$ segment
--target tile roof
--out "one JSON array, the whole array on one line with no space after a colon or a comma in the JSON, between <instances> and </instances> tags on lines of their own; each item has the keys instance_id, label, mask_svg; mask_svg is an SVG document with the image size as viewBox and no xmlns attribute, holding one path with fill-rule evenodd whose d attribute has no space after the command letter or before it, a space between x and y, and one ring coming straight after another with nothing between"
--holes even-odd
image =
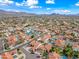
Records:
<instances>
[{"instance_id":1,"label":"tile roof","mask_svg":"<svg viewBox=\"0 0 79 59\"><path fill-rule=\"evenodd\" d=\"M13 59L13 56L8 52L5 53L1 55L2 57L2 59Z\"/></svg>"},{"instance_id":2,"label":"tile roof","mask_svg":"<svg viewBox=\"0 0 79 59\"><path fill-rule=\"evenodd\" d=\"M58 46L62 47L65 43L65 42L66 41L62 40L59 39L55 41L55 45Z\"/></svg>"},{"instance_id":3,"label":"tile roof","mask_svg":"<svg viewBox=\"0 0 79 59\"><path fill-rule=\"evenodd\" d=\"M16 42L16 37L13 35L9 35L7 41L8 39L8 43L11 45L14 45Z\"/></svg>"},{"instance_id":4,"label":"tile roof","mask_svg":"<svg viewBox=\"0 0 79 59\"><path fill-rule=\"evenodd\" d=\"M55 52L49 54L49 59L60 59L60 55Z\"/></svg>"}]
</instances>

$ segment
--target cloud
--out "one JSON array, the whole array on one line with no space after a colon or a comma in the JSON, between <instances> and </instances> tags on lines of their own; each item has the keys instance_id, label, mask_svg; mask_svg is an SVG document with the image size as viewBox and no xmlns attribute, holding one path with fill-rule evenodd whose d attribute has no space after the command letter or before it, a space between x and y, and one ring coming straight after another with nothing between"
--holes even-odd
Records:
<instances>
[{"instance_id":1,"label":"cloud","mask_svg":"<svg viewBox=\"0 0 79 59\"><path fill-rule=\"evenodd\" d=\"M16 2L16 4L15 2L16 6L25 6L31 8L43 8L40 6L38 6L38 0L29 0L25 1L25 0L24 1L20 3Z\"/></svg>"},{"instance_id":2,"label":"cloud","mask_svg":"<svg viewBox=\"0 0 79 59\"><path fill-rule=\"evenodd\" d=\"M30 6L38 4L38 0L28 0L24 3L28 5L26 6Z\"/></svg>"},{"instance_id":3,"label":"cloud","mask_svg":"<svg viewBox=\"0 0 79 59\"><path fill-rule=\"evenodd\" d=\"M55 1L53 0L46 0L46 4L55 4Z\"/></svg>"},{"instance_id":4,"label":"cloud","mask_svg":"<svg viewBox=\"0 0 79 59\"><path fill-rule=\"evenodd\" d=\"M18 12L22 12L20 10L10 9L5 10L7 11Z\"/></svg>"},{"instance_id":5,"label":"cloud","mask_svg":"<svg viewBox=\"0 0 79 59\"><path fill-rule=\"evenodd\" d=\"M78 1L75 5L75 6L79 6L79 2Z\"/></svg>"},{"instance_id":6,"label":"cloud","mask_svg":"<svg viewBox=\"0 0 79 59\"><path fill-rule=\"evenodd\" d=\"M15 3L13 1L9 0L0 0L0 3L3 4L10 4Z\"/></svg>"},{"instance_id":7,"label":"cloud","mask_svg":"<svg viewBox=\"0 0 79 59\"><path fill-rule=\"evenodd\" d=\"M54 10L54 12L59 13L70 13L72 11L68 10Z\"/></svg>"},{"instance_id":8,"label":"cloud","mask_svg":"<svg viewBox=\"0 0 79 59\"><path fill-rule=\"evenodd\" d=\"M51 8L46 8L47 10L51 10Z\"/></svg>"},{"instance_id":9,"label":"cloud","mask_svg":"<svg viewBox=\"0 0 79 59\"><path fill-rule=\"evenodd\" d=\"M20 2L16 2L9 0L0 0L0 4L1 3L0 5L5 5L13 4L14 3L17 7L24 6L30 8L43 8L40 6L38 6L38 0L23 0L23 2L19 3Z\"/></svg>"},{"instance_id":10,"label":"cloud","mask_svg":"<svg viewBox=\"0 0 79 59\"><path fill-rule=\"evenodd\" d=\"M40 6L31 6L28 8L43 8Z\"/></svg>"},{"instance_id":11,"label":"cloud","mask_svg":"<svg viewBox=\"0 0 79 59\"><path fill-rule=\"evenodd\" d=\"M16 4L15 2L16 6L23 6L24 3L20 3L16 2Z\"/></svg>"}]
</instances>

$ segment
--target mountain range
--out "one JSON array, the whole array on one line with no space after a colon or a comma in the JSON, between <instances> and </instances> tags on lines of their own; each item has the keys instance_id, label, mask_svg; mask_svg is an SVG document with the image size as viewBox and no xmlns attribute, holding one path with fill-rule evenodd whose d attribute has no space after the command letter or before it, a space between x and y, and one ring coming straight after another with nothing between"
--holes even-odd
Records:
<instances>
[{"instance_id":1,"label":"mountain range","mask_svg":"<svg viewBox=\"0 0 79 59\"><path fill-rule=\"evenodd\" d=\"M13 12L15 11L10 11L0 10L0 16L35 16L39 14L28 13L24 12L15 12L17 11ZM55 15L59 15L70 16L79 16L79 14L67 14L69 15L63 14L59 14L53 13L51 14L40 14L38 15L45 16Z\"/></svg>"}]
</instances>

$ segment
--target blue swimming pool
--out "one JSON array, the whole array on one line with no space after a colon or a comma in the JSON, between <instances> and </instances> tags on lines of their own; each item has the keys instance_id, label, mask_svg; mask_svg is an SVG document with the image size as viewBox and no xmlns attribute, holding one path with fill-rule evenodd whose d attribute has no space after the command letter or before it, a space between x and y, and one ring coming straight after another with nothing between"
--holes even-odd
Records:
<instances>
[{"instance_id":1,"label":"blue swimming pool","mask_svg":"<svg viewBox=\"0 0 79 59\"><path fill-rule=\"evenodd\" d=\"M67 56L61 56L61 59L68 59ZM73 59L77 59L78 58L73 57Z\"/></svg>"}]
</instances>

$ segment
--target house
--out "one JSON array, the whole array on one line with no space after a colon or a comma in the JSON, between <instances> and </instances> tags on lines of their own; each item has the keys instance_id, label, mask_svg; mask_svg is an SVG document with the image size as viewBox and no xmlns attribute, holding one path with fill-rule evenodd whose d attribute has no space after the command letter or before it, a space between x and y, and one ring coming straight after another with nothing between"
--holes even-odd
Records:
<instances>
[{"instance_id":1,"label":"house","mask_svg":"<svg viewBox=\"0 0 79 59\"><path fill-rule=\"evenodd\" d=\"M13 50L9 52L12 56L13 55L17 53L17 50Z\"/></svg>"},{"instance_id":2,"label":"house","mask_svg":"<svg viewBox=\"0 0 79 59\"><path fill-rule=\"evenodd\" d=\"M51 38L51 34L45 34L44 37L44 39L50 39Z\"/></svg>"},{"instance_id":3,"label":"house","mask_svg":"<svg viewBox=\"0 0 79 59\"><path fill-rule=\"evenodd\" d=\"M63 47L65 45L65 41L60 39L58 39L55 41L55 45L61 47Z\"/></svg>"},{"instance_id":4,"label":"house","mask_svg":"<svg viewBox=\"0 0 79 59\"><path fill-rule=\"evenodd\" d=\"M54 31L56 34L60 34L60 30L56 29L58 30L54 30Z\"/></svg>"},{"instance_id":5,"label":"house","mask_svg":"<svg viewBox=\"0 0 79 59\"><path fill-rule=\"evenodd\" d=\"M15 45L16 41L17 41L15 35L11 34L10 34L7 39L8 40L8 44L11 45Z\"/></svg>"},{"instance_id":6,"label":"house","mask_svg":"<svg viewBox=\"0 0 79 59\"><path fill-rule=\"evenodd\" d=\"M52 37L51 34L46 34L42 37L44 38L41 38L41 41L44 41L50 39Z\"/></svg>"},{"instance_id":7,"label":"house","mask_svg":"<svg viewBox=\"0 0 79 59\"><path fill-rule=\"evenodd\" d=\"M52 45L50 44L46 44L45 47L48 52L49 52L52 47Z\"/></svg>"},{"instance_id":8,"label":"house","mask_svg":"<svg viewBox=\"0 0 79 59\"><path fill-rule=\"evenodd\" d=\"M60 55L58 53L54 52L53 53L49 53L49 59L60 59Z\"/></svg>"},{"instance_id":9,"label":"house","mask_svg":"<svg viewBox=\"0 0 79 59\"><path fill-rule=\"evenodd\" d=\"M62 39L60 40L64 39L64 36L60 35L58 35L58 39Z\"/></svg>"},{"instance_id":10,"label":"house","mask_svg":"<svg viewBox=\"0 0 79 59\"><path fill-rule=\"evenodd\" d=\"M29 40L31 37L32 36L26 35L25 38L27 40Z\"/></svg>"},{"instance_id":11,"label":"house","mask_svg":"<svg viewBox=\"0 0 79 59\"><path fill-rule=\"evenodd\" d=\"M35 48L38 49L47 50L49 52L52 47L52 45L50 44L45 44L41 43Z\"/></svg>"},{"instance_id":12,"label":"house","mask_svg":"<svg viewBox=\"0 0 79 59\"><path fill-rule=\"evenodd\" d=\"M20 31L18 35L20 40L24 41L25 39L25 33L21 31L21 33Z\"/></svg>"},{"instance_id":13,"label":"house","mask_svg":"<svg viewBox=\"0 0 79 59\"><path fill-rule=\"evenodd\" d=\"M72 46L73 50L78 51L79 51L79 47L78 43L74 43Z\"/></svg>"},{"instance_id":14,"label":"house","mask_svg":"<svg viewBox=\"0 0 79 59\"><path fill-rule=\"evenodd\" d=\"M41 43L38 42L34 40L34 41L31 42L33 51L34 51L38 48Z\"/></svg>"},{"instance_id":15,"label":"house","mask_svg":"<svg viewBox=\"0 0 79 59\"><path fill-rule=\"evenodd\" d=\"M6 53L1 54L2 59L13 59L13 56L8 52L4 52Z\"/></svg>"}]
</instances>

